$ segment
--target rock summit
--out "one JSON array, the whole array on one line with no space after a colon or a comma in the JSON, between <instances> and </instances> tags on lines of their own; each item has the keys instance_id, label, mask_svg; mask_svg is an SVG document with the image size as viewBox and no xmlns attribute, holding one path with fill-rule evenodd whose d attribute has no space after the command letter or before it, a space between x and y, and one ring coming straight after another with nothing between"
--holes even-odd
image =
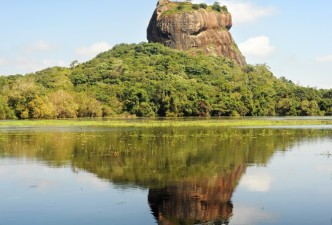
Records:
<instances>
[{"instance_id":1,"label":"rock summit","mask_svg":"<svg viewBox=\"0 0 332 225\"><path fill-rule=\"evenodd\" d=\"M160 0L158 3L150 21L147 31L147 38L149 42L161 43L172 48L182 50L193 50L191 49L203 50L203 52L217 56L224 56L231 59L241 66L247 65L244 57L238 48L229 31L232 26L232 17L225 6L221 6L217 4L210 6L203 4L193 4L189 2L172 2L168 0Z\"/></svg>"}]
</instances>

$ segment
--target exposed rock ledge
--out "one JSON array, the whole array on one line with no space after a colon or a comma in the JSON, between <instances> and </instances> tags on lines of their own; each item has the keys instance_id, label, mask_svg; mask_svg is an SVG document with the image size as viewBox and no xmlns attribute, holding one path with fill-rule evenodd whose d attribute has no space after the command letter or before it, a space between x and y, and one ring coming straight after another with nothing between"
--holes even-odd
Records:
<instances>
[{"instance_id":1,"label":"exposed rock ledge","mask_svg":"<svg viewBox=\"0 0 332 225\"><path fill-rule=\"evenodd\" d=\"M181 50L200 49L207 53L219 56L224 56L233 60L241 66L247 65L245 59L239 50L229 31L232 26L232 18L230 13L226 11L216 11L211 9L211 7L205 9L200 7L197 9L188 10L188 7L192 7L192 3L185 3L171 2L166 0L158 2L157 7L150 21L147 31L147 37L149 42L156 42L161 43L169 47ZM181 10L178 8L181 3L186 7L186 10Z\"/></svg>"}]
</instances>

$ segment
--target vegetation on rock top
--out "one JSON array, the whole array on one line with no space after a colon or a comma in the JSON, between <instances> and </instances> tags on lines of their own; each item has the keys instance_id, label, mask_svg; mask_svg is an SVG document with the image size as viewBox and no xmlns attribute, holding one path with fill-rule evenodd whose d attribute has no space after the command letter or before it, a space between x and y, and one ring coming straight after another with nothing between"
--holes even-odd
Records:
<instances>
[{"instance_id":1,"label":"vegetation on rock top","mask_svg":"<svg viewBox=\"0 0 332 225\"><path fill-rule=\"evenodd\" d=\"M187 2L171 2L167 4L167 6L169 9L163 12L162 15L165 16L173 15L179 13L188 12L192 12L196 10L203 9L207 10L208 11L214 11L222 13L228 13L228 10L226 6L222 6L217 2L216 2L212 5L208 5L204 3L197 4L193 4L189 1L185 1Z\"/></svg>"}]
</instances>

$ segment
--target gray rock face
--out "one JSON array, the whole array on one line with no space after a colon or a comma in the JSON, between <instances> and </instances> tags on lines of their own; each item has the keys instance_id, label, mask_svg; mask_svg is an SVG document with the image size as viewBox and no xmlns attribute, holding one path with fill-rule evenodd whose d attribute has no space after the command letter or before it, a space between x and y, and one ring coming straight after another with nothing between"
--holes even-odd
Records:
<instances>
[{"instance_id":1,"label":"gray rock face","mask_svg":"<svg viewBox=\"0 0 332 225\"><path fill-rule=\"evenodd\" d=\"M245 59L237 47L229 31L232 26L232 18L230 13L226 12L220 12L209 9L200 8L195 10L176 10L180 3L165 1L159 1L156 9L150 21L147 31L147 37L149 42L156 42L161 43L169 47L181 50L200 49L209 54L228 57L241 66L246 65ZM190 3L186 3L186 7L191 7Z\"/></svg>"}]
</instances>

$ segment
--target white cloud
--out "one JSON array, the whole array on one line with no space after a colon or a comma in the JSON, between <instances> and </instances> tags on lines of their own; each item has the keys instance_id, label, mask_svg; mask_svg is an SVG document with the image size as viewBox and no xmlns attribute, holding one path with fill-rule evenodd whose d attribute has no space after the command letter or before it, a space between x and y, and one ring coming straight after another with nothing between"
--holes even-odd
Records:
<instances>
[{"instance_id":1,"label":"white cloud","mask_svg":"<svg viewBox=\"0 0 332 225\"><path fill-rule=\"evenodd\" d=\"M0 66L4 66L8 64L8 60L4 59L5 58L0 58Z\"/></svg>"},{"instance_id":2,"label":"white cloud","mask_svg":"<svg viewBox=\"0 0 332 225\"><path fill-rule=\"evenodd\" d=\"M237 24L252 22L256 21L264 17L269 16L274 14L276 10L272 7L271 6L265 7L260 7L249 2L226 2L228 3L224 3L232 14L234 23Z\"/></svg>"},{"instance_id":3,"label":"white cloud","mask_svg":"<svg viewBox=\"0 0 332 225\"><path fill-rule=\"evenodd\" d=\"M231 13L233 18L233 22L236 24L247 23L256 21L264 17L268 16L273 15L276 11L275 7L269 6L261 7L247 1L223 1L219 0L220 4L222 5L226 5L229 10ZM197 1L193 1L193 3L202 3L204 2L208 4L213 4L214 1L195 0Z\"/></svg>"},{"instance_id":4,"label":"white cloud","mask_svg":"<svg viewBox=\"0 0 332 225\"><path fill-rule=\"evenodd\" d=\"M239 47L242 52L245 56L252 56L265 57L269 55L275 51L275 47L271 45L270 40L267 36L258 36L256 37L250 38L244 42L239 44Z\"/></svg>"},{"instance_id":5,"label":"white cloud","mask_svg":"<svg viewBox=\"0 0 332 225\"><path fill-rule=\"evenodd\" d=\"M60 66L62 67L66 66L66 64L64 60L57 60L45 59L41 61L41 66L45 67L44 68L56 66Z\"/></svg>"},{"instance_id":6,"label":"white cloud","mask_svg":"<svg viewBox=\"0 0 332 225\"><path fill-rule=\"evenodd\" d=\"M332 55L330 55L326 56L316 57L316 62L321 63L332 63Z\"/></svg>"},{"instance_id":7,"label":"white cloud","mask_svg":"<svg viewBox=\"0 0 332 225\"><path fill-rule=\"evenodd\" d=\"M251 175L246 175L242 178L241 183L243 185L250 191L259 192L267 192L270 190L273 179L269 174L258 172L260 173L249 174Z\"/></svg>"},{"instance_id":8,"label":"white cloud","mask_svg":"<svg viewBox=\"0 0 332 225\"><path fill-rule=\"evenodd\" d=\"M47 43L47 42L43 40L38 40L40 41L36 41L36 42L29 45L25 48L26 52L29 53L39 52L52 50L53 48L53 46L49 43Z\"/></svg>"},{"instance_id":9,"label":"white cloud","mask_svg":"<svg viewBox=\"0 0 332 225\"><path fill-rule=\"evenodd\" d=\"M17 68L25 72L23 73L29 72L33 72L44 69L49 67L58 66L66 66L66 62L65 64L64 60L54 60L48 59L40 60L36 60L26 57L19 57L11 62L12 65Z\"/></svg>"},{"instance_id":10,"label":"white cloud","mask_svg":"<svg viewBox=\"0 0 332 225\"><path fill-rule=\"evenodd\" d=\"M57 66L64 67L69 65L70 64L61 59L57 60L51 59L36 59L32 57L24 56L20 56L20 57L8 59L1 59L0 57L0 67L1 65L3 69L4 68L6 67L11 69L6 72L2 71L0 71L0 73L8 75L11 74L19 73L20 74L24 74L34 72L51 67Z\"/></svg>"},{"instance_id":11,"label":"white cloud","mask_svg":"<svg viewBox=\"0 0 332 225\"><path fill-rule=\"evenodd\" d=\"M81 47L76 49L75 52L77 55L87 57L92 57L100 53L108 50L113 47L108 43L106 42L98 42L91 45L92 46L85 47Z\"/></svg>"}]
</instances>

